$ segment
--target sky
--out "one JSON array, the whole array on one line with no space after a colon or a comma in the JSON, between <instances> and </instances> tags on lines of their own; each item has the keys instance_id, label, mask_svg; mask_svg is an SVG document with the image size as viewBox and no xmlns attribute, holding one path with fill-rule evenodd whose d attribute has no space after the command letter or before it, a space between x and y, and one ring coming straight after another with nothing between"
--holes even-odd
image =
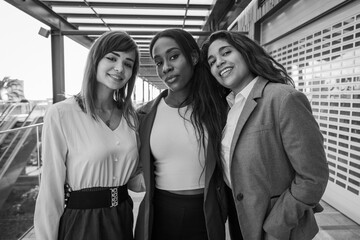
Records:
<instances>
[{"instance_id":1,"label":"sky","mask_svg":"<svg viewBox=\"0 0 360 240\"><path fill-rule=\"evenodd\" d=\"M24 81L24 96L29 100L44 100L48 98L52 98L52 78L51 55L51 37L46 38L38 34L40 28L50 29L49 27L18 9L12 5L4 1L0 1L0 80L7 77ZM81 87L82 78L88 49L65 36L64 38L65 78L65 94L74 94L78 93Z\"/></svg>"}]
</instances>

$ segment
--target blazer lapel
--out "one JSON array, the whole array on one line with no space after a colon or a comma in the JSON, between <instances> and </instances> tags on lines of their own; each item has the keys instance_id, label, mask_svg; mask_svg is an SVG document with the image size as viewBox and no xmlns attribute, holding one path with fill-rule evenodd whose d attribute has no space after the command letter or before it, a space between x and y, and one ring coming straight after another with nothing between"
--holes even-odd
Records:
<instances>
[{"instance_id":1,"label":"blazer lapel","mask_svg":"<svg viewBox=\"0 0 360 240\"><path fill-rule=\"evenodd\" d=\"M146 105L139 110L141 128L142 130L145 129L145 132L142 134L141 132L140 135L144 135L145 139L150 139L148 138L150 135L152 127L155 117L157 109L157 107L162 97L167 96L167 90L164 91L160 93L160 94L153 102ZM140 116L143 115L145 116Z\"/></svg>"},{"instance_id":2,"label":"blazer lapel","mask_svg":"<svg viewBox=\"0 0 360 240\"><path fill-rule=\"evenodd\" d=\"M153 162L149 156L151 156L150 143L150 136L153 124L156 114L158 105L162 97L167 96L167 90L161 92L159 96L152 102L139 109L140 125L141 132L139 133L140 137L141 150L140 151L140 159L143 159L142 164L143 164L143 168L149 171L144 171L144 178L148 179L148 182L153 183L154 179L153 178L153 174L151 174L153 166ZM148 187L150 186L145 186Z\"/></svg>"},{"instance_id":3,"label":"blazer lapel","mask_svg":"<svg viewBox=\"0 0 360 240\"><path fill-rule=\"evenodd\" d=\"M263 97L262 96L262 92L268 81L261 77L259 77L253 88L250 93L246 101L243 109L238 120L232 140L230 148L230 167L232 162L232 161L236 144L237 144L239 137L245 124L253 111L257 105L257 103L255 99Z\"/></svg>"},{"instance_id":4,"label":"blazer lapel","mask_svg":"<svg viewBox=\"0 0 360 240\"><path fill-rule=\"evenodd\" d=\"M211 144L211 141L209 137L209 139L206 147L207 149L205 159L206 163L205 168L206 166L205 173L205 183L204 196L204 200L206 199L208 191L208 188L210 184L210 181L214 171L216 163L216 161L214 158L215 154Z\"/></svg>"},{"instance_id":5,"label":"blazer lapel","mask_svg":"<svg viewBox=\"0 0 360 240\"><path fill-rule=\"evenodd\" d=\"M152 202L155 183L153 171L154 166L153 162L153 158L151 157L150 140L150 136L153 124L156 114L158 105L162 97L167 96L167 90L165 90L155 99L143 106L138 110L140 121L140 140L141 144L140 153L140 158L143 169L145 184L147 183L150 185L146 185L146 190L145 201L143 202L144 206L143 222L141 226L145 228L140 230L139 229L141 237L145 240L149 239L149 236L151 236L152 216Z\"/></svg>"}]
</instances>

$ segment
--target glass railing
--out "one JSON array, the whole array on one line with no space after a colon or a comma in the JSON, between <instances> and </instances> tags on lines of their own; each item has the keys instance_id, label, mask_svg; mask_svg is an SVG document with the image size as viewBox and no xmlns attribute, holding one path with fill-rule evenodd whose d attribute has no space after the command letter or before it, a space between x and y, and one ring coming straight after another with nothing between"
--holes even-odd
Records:
<instances>
[{"instance_id":1,"label":"glass railing","mask_svg":"<svg viewBox=\"0 0 360 240\"><path fill-rule=\"evenodd\" d=\"M0 131L8 129L13 127L11 124L13 119L16 117L23 116L28 116L31 110L30 109L32 108L29 103L8 103L8 104L1 107L0 120Z\"/></svg>"},{"instance_id":2,"label":"glass railing","mask_svg":"<svg viewBox=\"0 0 360 240\"><path fill-rule=\"evenodd\" d=\"M15 115L17 123L12 129L2 130L0 132L0 191L0 239L16 240L22 237L33 225L33 219L36 197L37 197L40 180L41 158L41 132L43 124L43 117L48 105L41 105L31 108L28 114L21 114Z\"/></svg>"}]
</instances>

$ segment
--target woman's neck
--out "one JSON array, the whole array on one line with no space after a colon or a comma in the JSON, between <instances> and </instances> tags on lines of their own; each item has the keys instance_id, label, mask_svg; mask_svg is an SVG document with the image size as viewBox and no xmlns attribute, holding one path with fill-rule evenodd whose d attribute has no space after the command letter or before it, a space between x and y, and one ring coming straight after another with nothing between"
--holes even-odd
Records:
<instances>
[{"instance_id":1,"label":"woman's neck","mask_svg":"<svg viewBox=\"0 0 360 240\"><path fill-rule=\"evenodd\" d=\"M113 99L109 96L105 98L105 97L102 98L98 96L98 97L95 101L95 108L105 110L112 110L114 107L115 103Z\"/></svg>"},{"instance_id":2,"label":"woman's neck","mask_svg":"<svg viewBox=\"0 0 360 240\"><path fill-rule=\"evenodd\" d=\"M172 107L181 107L185 106L189 104L188 100L187 100L186 100L188 97L188 92L174 92L170 90L168 90L168 94L164 99L167 105L171 106ZM184 103L185 99L186 101Z\"/></svg>"},{"instance_id":3,"label":"woman's neck","mask_svg":"<svg viewBox=\"0 0 360 240\"><path fill-rule=\"evenodd\" d=\"M95 102L95 106L97 109L108 110L112 110L114 107L114 101L113 96L114 90L110 89L106 87L101 84L98 84L97 88L97 92Z\"/></svg>"}]
</instances>

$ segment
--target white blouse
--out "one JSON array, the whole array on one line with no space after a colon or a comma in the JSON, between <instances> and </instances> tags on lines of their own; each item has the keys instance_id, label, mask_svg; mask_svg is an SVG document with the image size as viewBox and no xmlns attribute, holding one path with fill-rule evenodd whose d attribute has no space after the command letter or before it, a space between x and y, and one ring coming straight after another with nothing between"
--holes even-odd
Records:
<instances>
[{"instance_id":1,"label":"white blouse","mask_svg":"<svg viewBox=\"0 0 360 240\"><path fill-rule=\"evenodd\" d=\"M232 189L232 185L230 175L230 166L231 162L230 157L230 149L237 124L240 116L245 105L245 103L256 82L259 77L256 77L242 90L236 95L232 91L227 97L227 101L230 107L230 111L228 112L226 125L223 130L223 135L221 144L222 146L222 161L224 173L224 179L227 185Z\"/></svg>"},{"instance_id":2,"label":"white blouse","mask_svg":"<svg viewBox=\"0 0 360 240\"><path fill-rule=\"evenodd\" d=\"M121 186L126 184L134 173L138 163L138 149L135 131L128 126L126 121L123 117L118 127L114 131L107 127L105 123L100 120L96 121L82 111L74 98L70 98L51 106L46 113L42 133L42 157L43 161L42 176L39 193L36 204L34 222L36 238L39 240L46 239L46 240L57 239L60 218L64 210L64 183L68 183L73 191L93 187L104 187Z\"/></svg>"}]
</instances>

